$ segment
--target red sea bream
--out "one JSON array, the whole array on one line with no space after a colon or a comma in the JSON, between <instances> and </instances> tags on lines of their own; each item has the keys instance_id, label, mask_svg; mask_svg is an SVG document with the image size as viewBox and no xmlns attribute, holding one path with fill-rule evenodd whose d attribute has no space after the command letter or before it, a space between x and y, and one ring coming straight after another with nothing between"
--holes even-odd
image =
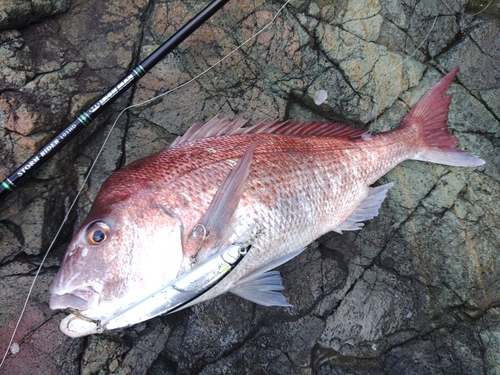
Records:
<instances>
[{"instance_id":1,"label":"red sea bream","mask_svg":"<svg viewBox=\"0 0 500 375\"><path fill-rule=\"evenodd\" d=\"M229 291L260 304L287 306L287 302L278 290L283 289L277 272L269 273L270 269L290 259L318 237L330 231L359 230L365 221L376 216L391 184L369 187L403 160L411 159L456 166L473 167L482 165L484 161L455 147L459 141L447 132L446 125L451 97L445 94L459 68L455 68L430 89L394 130L374 135L340 123L263 122L251 127L242 127L247 122L240 118L233 121L216 118L201 126L195 125L166 150L132 163L108 178L98 194L87 218L72 240L51 288L50 306L54 309L68 308L72 313L60 323L62 331L71 336L81 336L97 332L95 321L103 323L120 314L123 310L158 290L163 285L191 269L218 249L230 244L245 232L252 230L253 246L245 257L225 279L190 304L198 303Z\"/></svg>"}]
</instances>

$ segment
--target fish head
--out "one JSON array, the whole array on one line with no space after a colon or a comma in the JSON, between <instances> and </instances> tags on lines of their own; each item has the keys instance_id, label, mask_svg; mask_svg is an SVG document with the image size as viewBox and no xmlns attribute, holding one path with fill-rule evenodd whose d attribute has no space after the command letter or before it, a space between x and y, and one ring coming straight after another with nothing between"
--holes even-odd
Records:
<instances>
[{"instance_id":1,"label":"fish head","mask_svg":"<svg viewBox=\"0 0 500 375\"><path fill-rule=\"evenodd\" d=\"M51 286L50 308L55 309L67 309L72 313L61 322L60 329L72 338L99 332L104 324L131 306L152 294L170 281L176 278L183 260L181 238L182 225L179 219L169 214L168 210L150 199L127 199L107 206L102 199L96 199L87 219L74 236L66 252L59 270Z\"/></svg>"}]
</instances>

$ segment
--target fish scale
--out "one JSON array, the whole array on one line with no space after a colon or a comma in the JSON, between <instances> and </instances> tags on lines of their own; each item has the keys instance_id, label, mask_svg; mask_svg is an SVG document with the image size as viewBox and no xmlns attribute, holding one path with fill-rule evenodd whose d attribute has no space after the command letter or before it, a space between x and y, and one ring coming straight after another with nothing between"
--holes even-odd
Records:
<instances>
[{"instance_id":1,"label":"fish scale","mask_svg":"<svg viewBox=\"0 0 500 375\"><path fill-rule=\"evenodd\" d=\"M397 146L398 142L393 142L394 148L383 148L383 155L377 155L374 163L362 162L370 159L371 155L376 154L380 147L375 142L374 147L362 147L363 139L349 142L349 153L345 153L346 141L327 138L309 137L294 140L298 147L290 149L287 137L267 135L261 137L274 140L258 147L254 155L245 193L235 214L235 235L227 241L232 242L254 222L258 228L264 228L262 235L257 238L251 251L234 271L214 289L205 295L205 299L229 290L236 280L246 277L265 264L278 256L304 247L323 234L336 228L351 214L353 210L368 194L367 186L407 157L409 151ZM183 222L194 226L199 220L206 207L197 206L197 214L185 219L182 215L183 208L177 209ZM287 145L288 152L269 152L279 141ZM170 195L169 204L175 211L177 199L175 195ZM215 182L212 187L214 194L219 183ZM217 140L214 138L212 146L217 150ZM343 189L343 185L351 188L347 194ZM207 207L210 202L210 197L205 200ZM315 144L314 150L309 146ZM392 136L400 136L396 132ZM188 210L191 214L196 210ZM379 141L386 142L386 138Z\"/></svg>"},{"instance_id":2,"label":"fish scale","mask_svg":"<svg viewBox=\"0 0 500 375\"><path fill-rule=\"evenodd\" d=\"M243 242L252 244L248 254L217 284L207 291L200 284L200 295L182 307L198 303L229 291L249 300L263 305L290 306L280 292L283 288L278 272L271 270L296 256L312 241L329 231L360 230L364 221L375 218L391 184L369 187L403 160L411 159L457 166L481 166L484 161L455 147L459 141L447 132L446 123L451 96L444 96L458 70L456 67L430 89L394 130L373 135L340 123L264 122L245 128L246 120L239 118L232 120L215 118L202 125L194 125L166 150L128 165L108 178L98 194L87 218L72 240L51 288L50 308L70 308L73 312L61 322L61 330L68 335L76 337L99 332L99 328L150 298L179 277L189 275L214 254L238 242L242 236L248 236ZM134 318L127 315L126 324L134 324ZM135 322L144 320L138 316Z\"/></svg>"}]
</instances>

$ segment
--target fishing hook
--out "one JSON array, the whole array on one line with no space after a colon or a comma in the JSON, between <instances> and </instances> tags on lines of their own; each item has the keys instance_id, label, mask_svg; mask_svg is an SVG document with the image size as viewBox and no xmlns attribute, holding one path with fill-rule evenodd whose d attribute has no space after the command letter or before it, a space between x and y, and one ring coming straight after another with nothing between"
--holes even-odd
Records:
<instances>
[{"instance_id":1,"label":"fishing hook","mask_svg":"<svg viewBox=\"0 0 500 375\"><path fill-rule=\"evenodd\" d=\"M71 309L67 309L70 313L74 315L66 324L66 328L70 331L75 332L69 328L71 321L79 319L85 321L89 323L93 323L95 324L97 328L96 329L97 333L101 333L104 332L105 328L103 326L101 322L101 320L95 320L87 317L81 314L80 313L79 311Z\"/></svg>"},{"instance_id":2,"label":"fishing hook","mask_svg":"<svg viewBox=\"0 0 500 375\"><path fill-rule=\"evenodd\" d=\"M215 236L217 237L217 241L213 246L213 248L215 248L219 245L221 241L221 237L219 233L215 232L213 233L207 230L207 229L204 224L200 223L196 224L192 232L192 236L198 227L200 227L203 229L203 235L201 240L197 248L196 252L198 252L203 247L206 242L211 236Z\"/></svg>"}]
</instances>

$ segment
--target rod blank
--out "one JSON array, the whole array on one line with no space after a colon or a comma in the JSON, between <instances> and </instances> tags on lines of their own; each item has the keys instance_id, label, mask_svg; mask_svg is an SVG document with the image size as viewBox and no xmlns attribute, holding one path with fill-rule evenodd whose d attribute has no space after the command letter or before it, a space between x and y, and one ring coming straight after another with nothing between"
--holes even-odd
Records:
<instances>
[{"instance_id":1,"label":"rod blank","mask_svg":"<svg viewBox=\"0 0 500 375\"><path fill-rule=\"evenodd\" d=\"M17 188L24 182L26 178L58 151L71 139L90 123L114 101L148 72L160 61L228 2L230 0L215 0L206 7L152 53L91 106L81 114L68 126L13 173L0 184L0 200L6 197L9 193Z\"/></svg>"}]
</instances>

